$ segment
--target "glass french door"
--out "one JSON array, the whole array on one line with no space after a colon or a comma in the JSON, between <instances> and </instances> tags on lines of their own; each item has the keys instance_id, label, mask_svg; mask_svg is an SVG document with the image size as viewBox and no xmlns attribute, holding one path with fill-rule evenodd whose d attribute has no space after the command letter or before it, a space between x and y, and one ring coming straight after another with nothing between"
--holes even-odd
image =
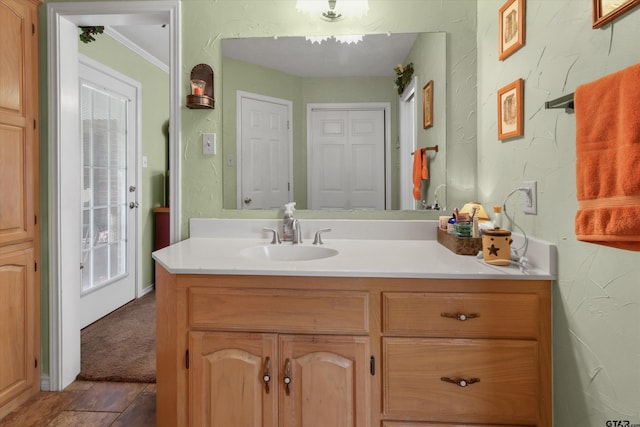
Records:
<instances>
[{"instance_id":1,"label":"glass french door","mask_svg":"<svg viewBox=\"0 0 640 427\"><path fill-rule=\"evenodd\" d=\"M131 94L116 81L112 81L104 75L94 75L96 70L81 64L80 103L80 113L82 149L82 237L81 248L82 252L81 311L81 327L85 326L114 310L134 298L136 289L135 242L136 211L135 158L134 124L135 116L131 110Z\"/></svg>"}]
</instances>

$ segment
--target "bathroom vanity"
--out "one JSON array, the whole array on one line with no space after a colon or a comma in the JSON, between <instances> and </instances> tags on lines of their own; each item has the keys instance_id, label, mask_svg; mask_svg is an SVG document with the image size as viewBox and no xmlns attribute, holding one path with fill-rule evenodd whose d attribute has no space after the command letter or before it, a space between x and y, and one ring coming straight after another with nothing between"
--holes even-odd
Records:
<instances>
[{"instance_id":1,"label":"bathroom vanity","mask_svg":"<svg viewBox=\"0 0 640 427\"><path fill-rule=\"evenodd\" d=\"M456 255L436 242L434 221L413 221L397 225L375 220L376 233L371 233L371 225L332 223L334 231L324 236L324 247L335 249L336 255L319 259L276 261L258 257L250 248L269 245L269 235L261 230L266 224L237 220L190 225L192 238L154 253L156 261L157 339L157 426L375 426L392 427L502 425L551 427L551 283L555 270L554 246L530 241L531 266L523 272L517 266L491 267L472 257ZM309 247L313 231L329 225L309 220L304 222ZM228 234L234 221L248 229L232 239Z\"/></svg>"}]
</instances>

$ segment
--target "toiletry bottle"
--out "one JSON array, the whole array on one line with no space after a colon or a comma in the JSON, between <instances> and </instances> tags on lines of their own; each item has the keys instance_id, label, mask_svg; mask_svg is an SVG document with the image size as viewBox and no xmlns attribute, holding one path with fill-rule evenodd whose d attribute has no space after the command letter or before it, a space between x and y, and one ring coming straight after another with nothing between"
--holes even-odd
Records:
<instances>
[{"instance_id":1,"label":"toiletry bottle","mask_svg":"<svg viewBox=\"0 0 640 427\"><path fill-rule=\"evenodd\" d=\"M455 234L455 227L456 221L454 217L452 217L448 220L447 229L447 233L450 234Z\"/></svg>"},{"instance_id":2,"label":"toiletry bottle","mask_svg":"<svg viewBox=\"0 0 640 427\"><path fill-rule=\"evenodd\" d=\"M295 209L296 202L285 203L284 208L282 238L282 240L288 241L292 240L293 234L293 212Z\"/></svg>"},{"instance_id":3,"label":"toiletry bottle","mask_svg":"<svg viewBox=\"0 0 640 427\"><path fill-rule=\"evenodd\" d=\"M472 224L472 238L479 238L480 236L479 223L478 215L474 215L473 217Z\"/></svg>"},{"instance_id":4,"label":"toiletry bottle","mask_svg":"<svg viewBox=\"0 0 640 427\"><path fill-rule=\"evenodd\" d=\"M502 228L503 226L502 211L502 207L498 205L497 205L493 207L494 211L493 220L494 228Z\"/></svg>"}]
</instances>

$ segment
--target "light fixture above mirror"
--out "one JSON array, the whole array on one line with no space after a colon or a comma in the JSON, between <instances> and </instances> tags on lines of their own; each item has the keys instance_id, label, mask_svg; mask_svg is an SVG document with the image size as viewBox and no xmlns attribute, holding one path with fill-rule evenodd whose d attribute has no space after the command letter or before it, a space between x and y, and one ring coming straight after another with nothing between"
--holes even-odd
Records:
<instances>
[{"instance_id":1,"label":"light fixture above mirror","mask_svg":"<svg viewBox=\"0 0 640 427\"><path fill-rule=\"evenodd\" d=\"M328 21L336 21L343 18L354 17L358 18L366 15L369 9L368 0L296 0L296 9L312 16L321 16Z\"/></svg>"},{"instance_id":2,"label":"light fixture above mirror","mask_svg":"<svg viewBox=\"0 0 640 427\"><path fill-rule=\"evenodd\" d=\"M313 44L314 43L320 44L324 41L328 40L332 38L338 42L344 44L356 44L362 41L365 35L342 35L340 36L305 36L305 39Z\"/></svg>"}]
</instances>

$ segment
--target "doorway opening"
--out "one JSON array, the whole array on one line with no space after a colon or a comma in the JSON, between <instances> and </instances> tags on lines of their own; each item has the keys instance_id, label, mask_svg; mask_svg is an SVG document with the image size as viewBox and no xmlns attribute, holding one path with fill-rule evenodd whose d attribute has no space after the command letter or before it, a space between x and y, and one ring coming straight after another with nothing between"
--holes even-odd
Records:
<instances>
[{"instance_id":1,"label":"doorway opening","mask_svg":"<svg viewBox=\"0 0 640 427\"><path fill-rule=\"evenodd\" d=\"M49 127L50 150L49 157L49 217L50 239L49 266L49 376L41 378L41 389L46 390L61 390L74 381L80 370L80 315L79 310L81 274L81 210L76 208L82 203L81 191L67 191L77 187L81 171L79 122L80 89L78 83L78 26L159 24L169 26L170 32L170 115L169 159L171 174L170 186L171 242L177 241L180 233L180 211L181 199L179 181L180 173L180 102L181 94L180 79L181 35L180 1L172 0L163 2L131 1L78 3L51 3L47 4L48 37Z\"/></svg>"}]
</instances>

